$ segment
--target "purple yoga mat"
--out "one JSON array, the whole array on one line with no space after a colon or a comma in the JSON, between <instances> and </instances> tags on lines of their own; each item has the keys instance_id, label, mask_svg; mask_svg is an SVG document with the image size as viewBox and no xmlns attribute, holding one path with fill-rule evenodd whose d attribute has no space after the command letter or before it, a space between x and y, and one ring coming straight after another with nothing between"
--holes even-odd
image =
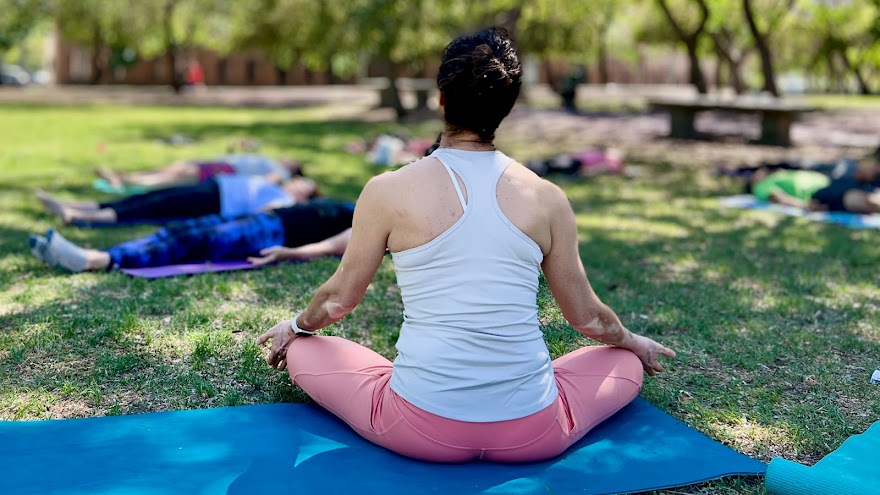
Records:
<instances>
[{"instance_id":1,"label":"purple yoga mat","mask_svg":"<svg viewBox=\"0 0 880 495\"><path fill-rule=\"evenodd\" d=\"M246 261L226 261L172 265L157 267L140 268L120 269L121 272L134 277L151 279L203 273L231 271L254 269L259 267Z\"/></svg>"}]
</instances>

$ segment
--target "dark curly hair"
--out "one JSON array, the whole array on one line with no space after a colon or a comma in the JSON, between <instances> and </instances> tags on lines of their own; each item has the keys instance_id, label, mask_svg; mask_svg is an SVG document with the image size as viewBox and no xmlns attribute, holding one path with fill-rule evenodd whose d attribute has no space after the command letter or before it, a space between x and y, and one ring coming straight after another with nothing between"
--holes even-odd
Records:
<instances>
[{"instance_id":1,"label":"dark curly hair","mask_svg":"<svg viewBox=\"0 0 880 495\"><path fill-rule=\"evenodd\" d=\"M477 133L482 141L492 142L495 131L503 119L508 115L517 99L521 85L522 70L521 63L506 29L500 28L489 28L471 35L464 35L454 40L446 47L437 77L438 87L445 100L445 119L448 131L453 134L465 130Z\"/></svg>"}]
</instances>

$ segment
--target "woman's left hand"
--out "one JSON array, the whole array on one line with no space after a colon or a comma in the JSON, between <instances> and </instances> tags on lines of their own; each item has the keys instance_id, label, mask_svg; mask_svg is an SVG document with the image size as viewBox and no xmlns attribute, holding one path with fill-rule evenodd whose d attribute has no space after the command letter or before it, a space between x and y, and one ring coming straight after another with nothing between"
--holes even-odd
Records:
<instances>
[{"instance_id":1,"label":"woman's left hand","mask_svg":"<svg viewBox=\"0 0 880 495\"><path fill-rule=\"evenodd\" d=\"M285 370L287 366L286 356L288 348L292 342L297 337L293 332L290 320L285 320L272 327L258 338L256 342L258 345L262 345L271 339L272 343L269 357L267 359L268 365L279 370Z\"/></svg>"},{"instance_id":2,"label":"woman's left hand","mask_svg":"<svg viewBox=\"0 0 880 495\"><path fill-rule=\"evenodd\" d=\"M256 266L261 266L287 260L297 259L297 251L294 249L281 246L274 246L260 251L260 257L248 257L247 261Z\"/></svg>"}]
</instances>

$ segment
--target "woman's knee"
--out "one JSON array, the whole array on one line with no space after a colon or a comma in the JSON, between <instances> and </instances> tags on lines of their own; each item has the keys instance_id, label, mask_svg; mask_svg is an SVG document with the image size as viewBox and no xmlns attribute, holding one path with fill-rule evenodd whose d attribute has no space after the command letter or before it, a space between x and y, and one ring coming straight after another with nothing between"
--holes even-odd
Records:
<instances>
[{"instance_id":1,"label":"woman's knee","mask_svg":"<svg viewBox=\"0 0 880 495\"><path fill-rule=\"evenodd\" d=\"M327 358L326 354L328 350L338 346L344 346L348 341L342 338L334 336L308 336L295 338L288 348L286 355L289 369L293 370L293 366L300 365L306 365L313 361L319 361Z\"/></svg>"},{"instance_id":2,"label":"woman's knee","mask_svg":"<svg viewBox=\"0 0 880 495\"><path fill-rule=\"evenodd\" d=\"M626 349L618 348L612 348L615 354L613 358L619 363L617 369L620 373L615 375L621 378L626 378L634 382L640 388L642 384L644 375L644 367L639 357L634 353Z\"/></svg>"},{"instance_id":3,"label":"woman's knee","mask_svg":"<svg viewBox=\"0 0 880 495\"><path fill-rule=\"evenodd\" d=\"M286 354L289 372L292 379L298 374L355 373L378 376L390 373L392 363L387 359L374 351L348 339L334 336L309 336L307 337L297 337L290 345Z\"/></svg>"},{"instance_id":4,"label":"woman's knee","mask_svg":"<svg viewBox=\"0 0 880 495\"><path fill-rule=\"evenodd\" d=\"M641 361L632 351L614 346L592 346L582 348L565 355L554 361L554 368L581 374L585 374L597 376L609 376L628 379L641 385L642 381L643 369Z\"/></svg>"}]
</instances>

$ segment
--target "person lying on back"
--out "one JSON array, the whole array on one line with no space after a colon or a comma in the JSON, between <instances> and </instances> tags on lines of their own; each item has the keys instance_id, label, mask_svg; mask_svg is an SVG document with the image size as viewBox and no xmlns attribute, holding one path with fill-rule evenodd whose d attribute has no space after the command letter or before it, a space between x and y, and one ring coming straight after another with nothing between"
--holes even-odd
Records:
<instances>
[{"instance_id":1,"label":"person lying on back","mask_svg":"<svg viewBox=\"0 0 880 495\"><path fill-rule=\"evenodd\" d=\"M880 212L880 198L873 183L860 181L851 176L834 179L824 173L807 170L779 170L772 173L766 169L758 169L747 179L746 192L752 194L759 200L816 211L844 211L867 214Z\"/></svg>"},{"instance_id":2,"label":"person lying on back","mask_svg":"<svg viewBox=\"0 0 880 495\"><path fill-rule=\"evenodd\" d=\"M124 223L184 219L220 214L229 217L252 214L267 210L305 203L319 194L315 181L304 177L294 177L278 184L260 176L221 175L196 184L164 188L105 202L89 201L65 201L54 197L43 191L37 191L37 195L45 208L54 213L65 223L91 223L110 225L120 222Z\"/></svg>"}]
</instances>

